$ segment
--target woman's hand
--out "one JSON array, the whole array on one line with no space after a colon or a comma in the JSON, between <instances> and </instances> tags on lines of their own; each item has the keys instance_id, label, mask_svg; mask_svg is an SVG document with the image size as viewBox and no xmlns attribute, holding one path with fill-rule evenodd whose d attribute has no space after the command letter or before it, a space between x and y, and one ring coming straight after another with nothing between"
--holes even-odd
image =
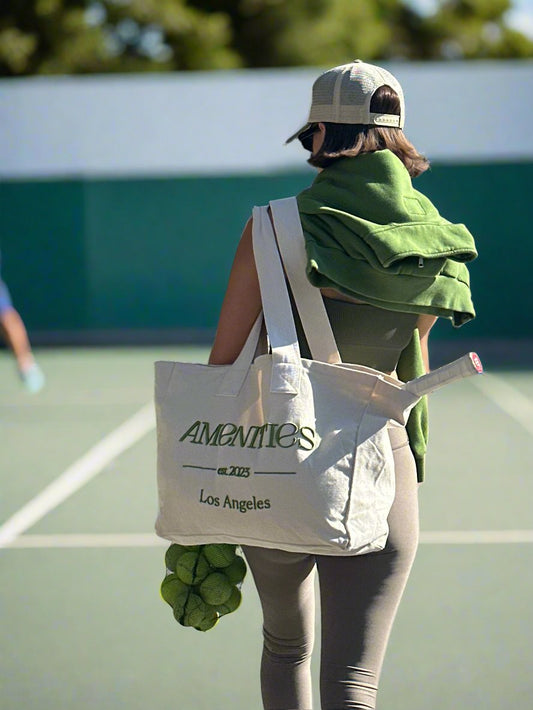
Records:
<instances>
[{"instance_id":1,"label":"woman's hand","mask_svg":"<svg viewBox=\"0 0 533 710\"><path fill-rule=\"evenodd\" d=\"M209 359L209 364L220 365L233 363L239 354L255 321L261 310L261 299L258 279L253 252L252 239L252 219L250 218L244 228L236 253L231 270L227 288L221 309L216 335Z\"/></svg>"}]
</instances>

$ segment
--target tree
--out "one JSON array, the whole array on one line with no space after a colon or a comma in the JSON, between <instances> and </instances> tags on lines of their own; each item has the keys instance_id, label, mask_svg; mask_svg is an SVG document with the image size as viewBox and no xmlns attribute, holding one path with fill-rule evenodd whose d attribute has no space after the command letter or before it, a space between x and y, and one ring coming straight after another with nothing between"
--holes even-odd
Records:
<instances>
[{"instance_id":1,"label":"tree","mask_svg":"<svg viewBox=\"0 0 533 710\"><path fill-rule=\"evenodd\" d=\"M384 55L395 31L394 22L390 19L402 4L400 0L294 0L288 2L283 0L197 0L196 4L204 10L213 11L217 7L223 6L231 20L234 36L234 45L249 67L339 64L358 57L377 58Z\"/></svg>"},{"instance_id":2,"label":"tree","mask_svg":"<svg viewBox=\"0 0 533 710\"><path fill-rule=\"evenodd\" d=\"M505 25L505 15L511 4L510 0L442 0L433 16L418 14L405 0L14 0L4 0L0 10L0 76L113 72L226 69L245 67L270 67L338 64L357 57L373 60L402 58L411 59L503 58L533 56L533 41Z\"/></svg>"},{"instance_id":3,"label":"tree","mask_svg":"<svg viewBox=\"0 0 533 710\"><path fill-rule=\"evenodd\" d=\"M505 22L505 15L512 5L511 0L443 0L434 16L423 18L404 7L398 20L401 37L400 55L410 59L437 59L524 58L533 56L533 43L529 38L507 26Z\"/></svg>"},{"instance_id":4,"label":"tree","mask_svg":"<svg viewBox=\"0 0 533 710\"><path fill-rule=\"evenodd\" d=\"M176 69L205 69L234 68L242 65L242 60L231 46L232 34L228 16L220 12L204 12L185 0L8 0L0 9L0 74L5 76L36 74L70 74L104 72L161 71Z\"/></svg>"}]
</instances>

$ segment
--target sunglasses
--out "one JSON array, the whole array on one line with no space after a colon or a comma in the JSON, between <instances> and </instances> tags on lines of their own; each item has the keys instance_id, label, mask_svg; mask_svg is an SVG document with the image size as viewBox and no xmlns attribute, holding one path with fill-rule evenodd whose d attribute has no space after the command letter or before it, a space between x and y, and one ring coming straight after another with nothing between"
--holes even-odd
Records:
<instances>
[{"instance_id":1,"label":"sunglasses","mask_svg":"<svg viewBox=\"0 0 533 710\"><path fill-rule=\"evenodd\" d=\"M299 141L305 150L312 152L313 148L313 136L319 129L318 124L313 124L298 136Z\"/></svg>"}]
</instances>

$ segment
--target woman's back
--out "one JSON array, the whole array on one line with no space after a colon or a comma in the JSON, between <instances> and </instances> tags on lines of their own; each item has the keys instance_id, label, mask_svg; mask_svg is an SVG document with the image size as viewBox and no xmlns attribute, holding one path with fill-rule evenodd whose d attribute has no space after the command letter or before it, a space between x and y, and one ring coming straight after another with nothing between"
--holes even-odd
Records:
<instances>
[{"instance_id":1,"label":"woman's back","mask_svg":"<svg viewBox=\"0 0 533 710\"><path fill-rule=\"evenodd\" d=\"M411 339L418 318L417 314L390 311L366 304L324 297L323 299L341 357L344 362L359 364L389 373L394 371L401 353ZM312 358L299 317L293 306L296 326L302 357Z\"/></svg>"}]
</instances>

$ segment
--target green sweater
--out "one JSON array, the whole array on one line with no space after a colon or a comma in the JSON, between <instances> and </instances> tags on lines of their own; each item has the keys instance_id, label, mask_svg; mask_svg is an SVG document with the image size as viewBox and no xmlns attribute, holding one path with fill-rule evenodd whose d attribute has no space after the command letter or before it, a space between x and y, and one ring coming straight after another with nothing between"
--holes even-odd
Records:
<instances>
[{"instance_id":1,"label":"green sweater","mask_svg":"<svg viewBox=\"0 0 533 710\"><path fill-rule=\"evenodd\" d=\"M319 173L311 186L297 196L308 258L307 275L312 284L321 288L331 287L349 296L381 308L404 312L424 313L449 318L456 328L475 317L469 286L469 276L465 262L475 259L477 255L472 235L464 225L450 223L442 217L429 199L412 187L411 179L402 162L388 149L351 158L341 158ZM419 480L424 479L424 461L428 437L427 414L427 399L423 398L412 411L407 427L411 446L416 460ZM400 379L407 380L424 373L418 334L416 330L411 342L401 355L397 370Z\"/></svg>"}]
</instances>

